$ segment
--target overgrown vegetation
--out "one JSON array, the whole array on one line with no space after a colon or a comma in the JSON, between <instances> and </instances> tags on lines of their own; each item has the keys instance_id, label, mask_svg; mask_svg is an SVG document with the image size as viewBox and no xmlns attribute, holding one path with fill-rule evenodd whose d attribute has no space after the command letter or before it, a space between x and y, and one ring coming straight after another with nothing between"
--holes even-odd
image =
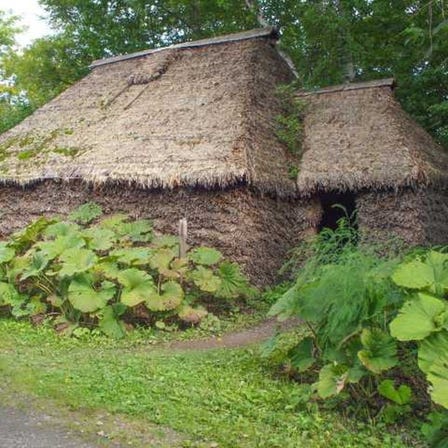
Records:
<instances>
[{"instance_id":1,"label":"overgrown vegetation","mask_svg":"<svg viewBox=\"0 0 448 448\"><path fill-rule=\"evenodd\" d=\"M224 260L220 252L212 248L198 247L189 251L186 258L179 258L178 238L171 235L154 235L151 223L146 220L132 220L124 214L102 217L101 208L96 204L89 202L73 212L67 220L40 218L12 236L9 240L0 242L0 307L15 317L30 317L37 321L50 317L57 329L70 333L80 328L97 329L112 337L123 337L126 329L125 323L141 321L162 326L177 319L187 324L198 324L207 314L207 310L199 302L212 295L215 301L229 301L251 295L253 290L237 265Z\"/></svg>"},{"instance_id":2,"label":"overgrown vegetation","mask_svg":"<svg viewBox=\"0 0 448 448\"><path fill-rule=\"evenodd\" d=\"M276 135L278 139L286 145L290 152L300 157L302 150L302 136L303 126L302 126L305 103L296 96L297 87L295 82L287 85L282 85L277 88L276 93L280 101L283 110L281 114L276 116ZM297 177L298 169L296 166L290 166L288 175L292 178Z\"/></svg>"},{"instance_id":3,"label":"overgrown vegetation","mask_svg":"<svg viewBox=\"0 0 448 448\"><path fill-rule=\"evenodd\" d=\"M151 422L159 425L161 432L167 427L181 434L182 443L166 442L165 447L228 448L296 448L302 446L309 448L402 448L420 445L411 443L414 438L412 431L393 434L380 425L375 427L367 423L343 418L333 411L318 409L304 405L295 384L273 377L262 365L255 349L217 350L198 352L183 352L161 349L143 340L138 346L131 346L129 339L115 340L100 338L81 340L73 338L62 338L45 326L33 328L27 323L0 319L0 374L5 388L0 390L0 400L14 390L19 390L47 400L54 399L62 406L81 410L85 416L91 410L129 415L134 420L143 419L142 430L152 430ZM84 424L80 427L86 432L106 431L102 441L107 446L107 437L115 441L113 435L105 426L96 426L96 418L90 427ZM135 448L147 448L153 444L135 444Z\"/></svg>"},{"instance_id":4,"label":"overgrown vegetation","mask_svg":"<svg viewBox=\"0 0 448 448\"><path fill-rule=\"evenodd\" d=\"M446 423L448 403L448 255L437 250L421 251L406 255L404 261L395 255L380 255L376 247L356 245L356 233L342 221L337 231L326 230L312 246L309 259L300 271L294 284L271 308L270 314L284 318L295 316L303 320L307 330L301 338L283 346L279 353L277 341L272 339L265 347L265 356L281 362L288 373L302 383L300 390L309 401L326 400L337 406L342 404L345 412L355 411L369 419L382 420L388 423L405 418L411 413L421 415L432 410L430 418L432 425L426 424L425 431L435 447L448 446L448 435L442 424Z\"/></svg>"}]
</instances>

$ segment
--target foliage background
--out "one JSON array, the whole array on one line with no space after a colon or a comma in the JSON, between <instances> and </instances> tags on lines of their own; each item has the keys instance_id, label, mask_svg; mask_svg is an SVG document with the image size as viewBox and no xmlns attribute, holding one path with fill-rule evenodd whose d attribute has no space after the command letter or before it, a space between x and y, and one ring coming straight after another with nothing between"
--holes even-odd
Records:
<instances>
[{"instance_id":1,"label":"foliage background","mask_svg":"<svg viewBox=\"0 0 448 448\"><path fill-rule=\"evenodd\" d=\"M281 46L291 57L297 68L299 85L308 88L315 88L350 80L367 80L393 76L398 80L397 95L406 110L442 143L448 146L448 4L447 0L282 0L261 0L257 2L244 0L92 0L40 0L57 32L54 36L37 40L22 52L16 52L12 41L17 31L11 18L0 16L1 69L4 79L12 79L14 89L2 87L0 115L0 131L8 128L87 73L87 66L94 59L242 30L259 26L259 15L265 22L282 27ZM21 98L20 92L26 92L26 98Z\"/></svg>"}]
</instances>

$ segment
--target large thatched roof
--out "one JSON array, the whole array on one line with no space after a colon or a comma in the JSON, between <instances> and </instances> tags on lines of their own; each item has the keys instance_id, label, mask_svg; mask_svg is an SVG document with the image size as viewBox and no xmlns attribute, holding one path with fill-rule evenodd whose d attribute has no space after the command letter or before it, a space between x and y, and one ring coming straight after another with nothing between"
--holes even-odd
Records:
<instances>
[{"instance_id":1,"label":"large thatched roof","mask_svg":"<svg viewBox=\"0 0 448 448\"><path fill-rule=\"evenodd\" d=\"M24 185L46 179L81 180L98 184L113 182L152 188L197 187L218 188L245 183L260 191L287 196L295 194L296 185L288 176L289 165L298 163L274 135L275 116L281 112L280 101L275 94L275 85L292 81L291 71L275 48L276 30L268 28L154 50L93 62L91 73L14 128L0 136L0 182Z\"/></svg>"},{"instance_id":2,"label":"large thatched roof","mask_svg":"<svg viewBox=\"0 0 448 448\"><path fill-rule=\"evenodd\" d=\"M393 95L393 79L331 87L314 92L300 93L299 97L307 103L305 110L303 152L298 179L298 186L301 194L311 194L317 191L332 190L357 190L365 188L398 188L406 186L427 185L446 185L448 178L448 154L418 125L403 111Z\"/></svg>"}]
</instances>

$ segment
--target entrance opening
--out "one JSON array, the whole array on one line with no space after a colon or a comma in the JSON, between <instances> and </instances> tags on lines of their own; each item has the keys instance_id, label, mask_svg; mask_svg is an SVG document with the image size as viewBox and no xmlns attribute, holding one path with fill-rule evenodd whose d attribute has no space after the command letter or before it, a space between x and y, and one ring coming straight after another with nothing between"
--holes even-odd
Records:
<instances>
[{"instance_id":1,"label":"entrance opening","mask_svg":"<svg viewBox=\"0 0 448 448\"><path fill-rule=\"evenodd\" d=\"M330 192L321 195L320 197L323 213L319 227L319 232L324 228L329 228L335 231L338 227L338 221L343 218L346 218L351 226L357 230L356 209L356 198L354 194L349 192L343 193Z\"/></svg>"}]
</instances>

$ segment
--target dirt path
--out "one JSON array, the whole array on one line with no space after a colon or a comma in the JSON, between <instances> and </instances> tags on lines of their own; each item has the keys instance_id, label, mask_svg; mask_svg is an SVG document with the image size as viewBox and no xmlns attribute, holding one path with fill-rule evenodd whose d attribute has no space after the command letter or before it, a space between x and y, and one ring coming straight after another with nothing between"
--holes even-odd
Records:
<instances>
[{"instance_id":1,"label":"dirt path","mask_svg":"<svg viewBox=\"0 0 448 448\"><path fill-rule=\"evenodd\" d=\"M28 411L26 413L11 407L0 407L0 432L1 436L0 445L3 448L95 448L100 445L88 444L83 441L70 431L64 429L51 427L49 424L47 416Z\"/></svg>"},{"instance_id":2,"label":"dirt path","mask_svg":"<svg viewBox=\"0 0 448 448\"><path fill-rule=\"evenodd\" d=\"M133 422L123 419L119 421L117 416L106 415L96 416L83 416L82 412L58 413L37 411L22 402L24 411L17 407L20 402L18 398L13 400L14 404L2 403L2 389L0 385L0 448L89 448L112 447L116 448L136 443L136 446L167 447L173 448L183 446L183 437L168 428L163 431L155 425L151 428L146 421L143 429ZM188 351L193 350L209 350L223 348L235 348L247 346L262 342L274 335L276 331L285 331L295 327L300 323L296 318L280 323L273 319L269 319L254 327L244 330L206 339L185 341L175 341L159 346L164 350ZM84 437L80 437L79 431L69 428L68 422L78 422L80 428L85 428ZM123 434L122 440L133 441L122 444L113 440L108 440L108 433L118 435ZM101 432L95 425L101 423ZM90 442L84 439L90 433Z\"/></svg>"},{"instance_id":3,"label":"dirt path","mask_svg":"<svg viewBox=\"0 0 448 448\"><path fill-rule=\"evenodd\" d=\"M252 345L266 340L275 334L276 331L285 331L293 328L299 324L299 320L295 319L290 319L284 322L279 322L274 318L265 321L257 326L238 332L230 333L226 334L219 338L215 337L200 340L184 341L176 341L165 344L166 348L177 350L208 350L222 348L237 348Z\"/></svg>"}]
</instances>

